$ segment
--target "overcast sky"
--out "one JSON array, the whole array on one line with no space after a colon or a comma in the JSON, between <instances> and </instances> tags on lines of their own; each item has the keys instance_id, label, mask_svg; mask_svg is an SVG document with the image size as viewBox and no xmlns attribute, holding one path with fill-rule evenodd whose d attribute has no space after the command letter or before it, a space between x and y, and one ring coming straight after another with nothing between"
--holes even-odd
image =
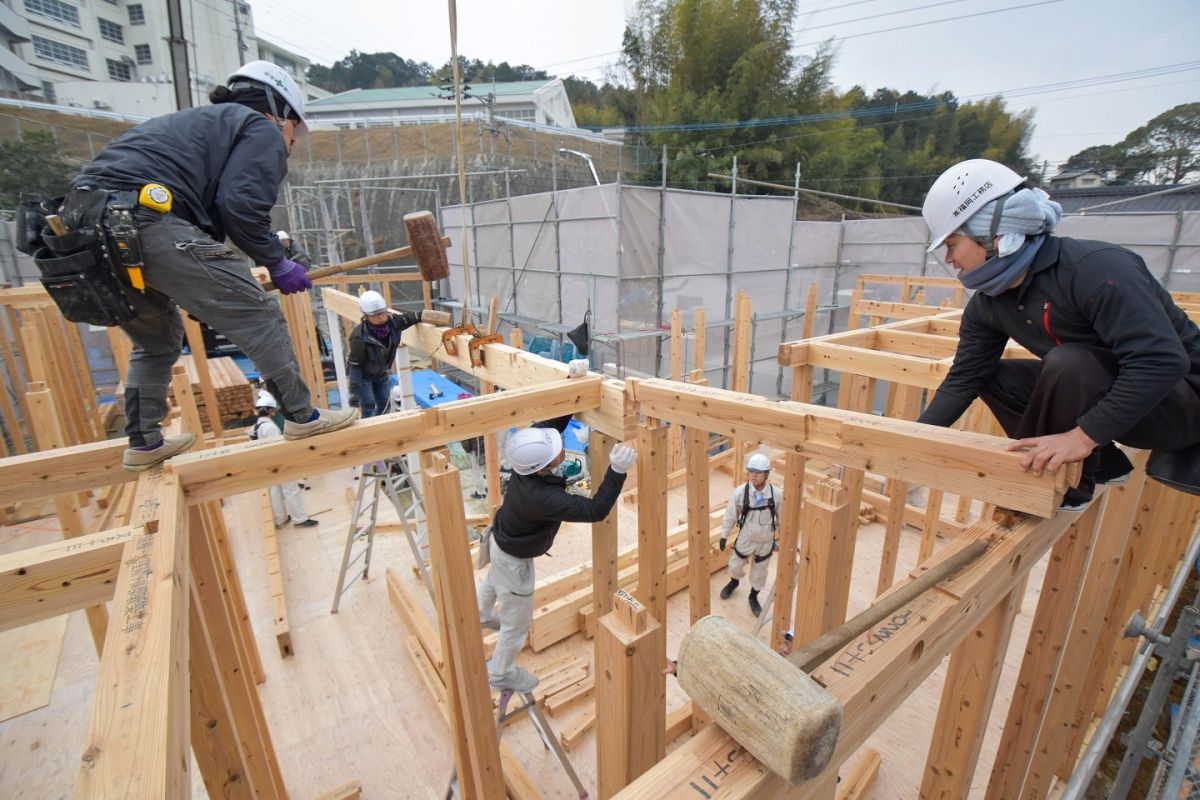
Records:
<instances>
[{"instance_id":1,"label":"overcast sky","mask_svg":"<svg viewBox=\"0 0 1200 800\"><path fill-rule=\"evenodd\" d=\"M1051 175L1057 163L1088 145L1113 143L1160 112L1182 103L1200 101L1200 0L802 0L794 38L799 56L812 54L815 42L838 36L841 48L833 73L837 86L952 91L962 99L1005 93L1010 110L1036 109L1031 151L1038 160L1049 159ZM628 2L619 0L457 0L459 53L485 61L525 63L563 77L572 74L599 82L618 55ZM364 0L252 0L258 34L325 65L344 56L353 48L365 52L387 51L438 66L450 58L448 3Z\"/></svg>"}]
</instances>

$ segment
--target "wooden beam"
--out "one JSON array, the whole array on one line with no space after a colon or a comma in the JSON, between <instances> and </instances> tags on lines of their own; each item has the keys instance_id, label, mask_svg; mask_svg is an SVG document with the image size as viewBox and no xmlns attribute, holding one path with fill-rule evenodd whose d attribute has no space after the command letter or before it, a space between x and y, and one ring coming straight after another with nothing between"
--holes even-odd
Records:
<instances>
[{"instance_id":1,"label":"wooden beam","mask_svg":"<svg viewBox=\"0 0 1200 800\"><path fill-rule=\"evenodd\" d=\"M618 566L618 513L615 506L605 519L592 524L592 559L590 564L592 576L592 604L602 615L611 610L612 598L617 588ZM598 489L608 469L610 452L617 441L602 432L592 429L589 435L589 445L591 481L594 490Z\"/></svg>"},{"instance_id":2,"label":"wooden beam","mask_svg":"<svg viewBox=\"0 0 1200 800\"><path fill-rule=\"evenodd\" d=\"M9 505L17 502L137 480L138 474L123 469L122 456L127 444L123 439L98 442L14 456L0 460L0 505Z\"/></svg>"},{"instance_id":3,"label":"wooden beam","mask_svg":"<svg viewBox=\"0 0 1200 800\"><path fill-rule=\"evenodd\" d=\"M139 527L127 526L0 555L0 630L6 630L106 602L112 599L126 543L143 532Z\"/></svg>"},{"instance_id":4,"label":"wooden beam","mask_svg":"<svg viewBox=\"0 0 1200 800\"><path fill-rule=\"evenodd\" d=\"M948 369L940 362L920 357L883 352L865 347L831 343L818 339L807 342L808 365L842 372L843 376L850 374L931 388L935 388L940 385Z\"/></svg>"},{"instance_id":5,"label":"wooden beam","mask_svg":"<svg viewBox=\"0 0 1200 800\"><path fill-rule=\"evenodd\" d=\"M657 380L630 381L636 401L647 415L685 424L694 424L721 434L755 439L803 454L825 458L859 469L865 469L981 499L1009 508L1048 517L1054 514L1067 484L1067 470L1035 476L1021 467L1019 453L1004 451L1007 439L794 402L772 402L756 396Z\"/></svg>"},{"instance_id":6,"label":"wooden beam","mask_svg":"<svg viewBox=\"0 0 1200 800\"><path fill-rule=\"evenodd\" d=\"M692 625L711 612L711 577L712 571L708 562L709 543L711 537L709 467L707 452L709 435L707 431L689 425L686 430L687 512L688 539L689 614Z\"/></svg>"},{"instance_id":7,"label":"wooden beam","mask_svg":"<svg viewBox=\"0 0 1200 800\"><path fill-rule=\"evenodd\" d=\"M658 420L647 418L641 426L638 439L638 469L640 498L638 505L638 598L647 608L651 617L656 620L666 620L667 598L665 589L667 538L666 512L667 504L666 488L668 431Z\"/></svg>"},{"instance_id":8,"label":"wooden beam","mask_svg":"<svg viewBox=\"0 0 1200 800\"><path fill-rule=\"evenodd\" d=\"M489 344L483 347L484 365L480 368L471 364L468 347L469 337L462 335L456 338L458 354L452 357L442 345L441 335L445 329L419 323L407 329L402 336L403 343L437 360L455 367L506 390L526 388L563 380L567 377L567 364L546 359L520 349L520 345ZM574 415L579 421L620 441L628 441L636 435L636 418L626 406L623 382L606 378L600 388L600 402ZM510 334L516 342L517 328Z\"/></svg>"},{"instance_id":9,"label":"wooden beam","mask_svg":"<svg viewBox=\"0 0 1200 800\"><path fill-rule=\"evenodd\" d=\"M187 798L191 788L188 726L187 622L188 526L181 484L175 474L163 469L161 491L143 500L137 524L158 520L153 530L143 530L127 542L114 593L114 621L109 627L87 731L77 787L78 798Z\"/></svg>"},{"instance_id":10,"label":"wooden beam","mask_svg":"<svg viewBox=\"0 0 1200 800\"><path fill-rule=\"evenodd\" d=\"M572 413L600 405L600 378L588 377L452 402L432 409L403 411L358 422L340 431L295 441L275 440L232 445L176 457L171 463L183 478L189 503L204 502L313 474L314 465L329 471L476 437L493 430Z\"/></svg>"},{"instance_id":11,"label":"wooden beam","mask_svg":"<svg viewBox=\"0 0 1200 800\"><path fill-rule=\"evenodd\" d=\"M186 337L207 409L211 432L216 439L224 435L223 423L221 419L221 413L210 371L200 323L181 309L180 312Z\"/></svg>"},{"instance_id":12,"label":"wooden beam","mask_svg":"<svg viewBox=\"0 0 1200 800\"><path fill-rule=\"evenodd\" d=\"M822 481L812 487L812 494L803 500L800 526L804 531L800 585L795 597L794 640L804 642L814 639L845 621L849 587L843 567L853 550L853 538L849 525L851 511L845 490L828 481ZM785 491L785 508L789 496Z\"/></svg>"},{"instance_id":13,"label":"wooden beam","mask_svg":"<svg viewBox=\"0 0 1200 800\"><path fill-rule=\"evenodd\" d=\"M430 534L431 561L436 564L437 588L442 647L452 679L447 681L448 692L457 697L460 714L455 720L455 741L466 748L456 748L457 778L463 797L503 800L505 795L501 762L487 678L475 596L474 577L467 541L463 534L465 525L461 486L457 469L442 456L425 463L422 474Z\"/></svg>"},{"instance_id":14,"label":"wooden beam","mask_svg":"<svg viewBox=\"0 0 1200 800\"><path fill-rule=\"evenodd\" d=\"M279 544L267 489L261 489L260 494L260 527L262 531L267 572L267 585L271 598L271 602L274 633L281 658L289 658L295 653L288 619L286 597L279 548Z\"/></svg>"},{"instance_id":15,"label":"wooden beam","mask_svg":"<svg viewBox=\"0 0 1200 800\"><path fill-rule=\"evenodd\" d=\"M836 800L862 800L869 796L870 788L877 776L881 761L879 752L870 748L857 763L854 770L837 786Z\"/></svg>"},{"instance_id":16,"label":"wooden beam","mask_svg":"<svg viewBox=\"0 0 1200 800\"><path fill-rule=\"evenodd\" d=\"M649 616L648 609L627 593L620 591L614 601L614 610L599 620L597 635L596 697L597 745L597 790L600 800L607 800L661 760L665 752L665 688L662 672L665 661L665 628Z\"/></svg>"}]
</instances>

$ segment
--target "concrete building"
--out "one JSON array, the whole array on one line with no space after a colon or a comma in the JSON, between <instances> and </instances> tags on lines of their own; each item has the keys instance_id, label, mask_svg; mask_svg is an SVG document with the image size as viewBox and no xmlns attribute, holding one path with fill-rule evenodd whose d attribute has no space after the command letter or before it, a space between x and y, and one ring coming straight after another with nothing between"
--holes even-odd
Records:
<instances>
[{"instance_id":1,"label":"concrete building","mask_svg":"<svg viewBox=\"0 0 1200 800\"><path fill-rule=\"evenodd\" d=\"M44 100L61 105L113 111L128 115L154 116L176 109L169 51L166 3L123 0L0 0L0 88L32 100ZM304 75L308 60L256 38L251 6L242 0L182 0L185 37L188 42L192 103L206 103L208 92L245 62L263 57L289 68L307 95Z\"/></svg>"},{"instance_id":2,"label":"concrete building","mask_svg":"<svg viewBox=\"0 0 1200 800\"><path fill-rule=\"evenodd\" d=\"M330 120L342 127L366 125L365 120L380 121L450 115L454 114L454 103L436 86L349 90L314 102L308 108L310 120ZM473 84L463 110L472 112L489 109L497 117L567 128L577 127L565 88L560 79L490 84L486 83Z\"/></svg>"},{"instance_id":3,"label":"concrete building","mask_svg":"<svg viewBox=\"0 0 1200 800\"><path fill-rule=\"evenodd\" d=\"M1104 184L1104 176L1091 168L1086 169L1066 170L1050 177L1049 181L1051 189L1076 189L1101 186Z\"/></svg>"}]
</instances>

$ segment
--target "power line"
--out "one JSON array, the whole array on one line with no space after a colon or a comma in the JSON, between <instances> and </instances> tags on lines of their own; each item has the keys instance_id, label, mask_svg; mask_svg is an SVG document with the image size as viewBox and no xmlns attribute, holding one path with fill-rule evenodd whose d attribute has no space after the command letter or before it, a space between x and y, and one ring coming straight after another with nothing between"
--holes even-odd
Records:
<instances>
[{"instance_id":1,"label":"power line","mask_svg":"<svg viewBox=\"0 0 1200 800\"><path fill-rule=\"evenodd\" d=\"M943 1L920 6L887 12L856 18L812 26L807 26L804 28L805 32L825 28L848 24L918 11L936 7L967 2L967 0L941 0Z\"/></svg>"},{"instance_id":2,"label":"power line","mask_svg":"<svg viewBox=\"0 0 1200 800\"><path fill-rule=\"evenodd\" d=\"M837 37L832 37L838 40L845 40L915 28L931 25L989 15L1027 8L1058 3L1064 0L1041 0L1036 2L945 18L916 23ZM793 46L794 48L823 45L825 41L800 43Z\"/></svg>"}]
</instances>

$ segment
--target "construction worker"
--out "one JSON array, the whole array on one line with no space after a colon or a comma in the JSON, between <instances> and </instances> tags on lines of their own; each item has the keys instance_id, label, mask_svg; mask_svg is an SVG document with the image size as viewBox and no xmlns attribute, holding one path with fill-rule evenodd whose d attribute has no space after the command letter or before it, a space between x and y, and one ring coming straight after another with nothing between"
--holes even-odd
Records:
<instances>
[{"instance_id":1,"label":"construction worker","mask_svg":"<svg viewBox=\"0 0 1200 800\"><path fill-rule=\"evenodd\" d=\"M1176 304L1135 253L1109 243L1052 236L1062 208L1012 170L989 159L974 159L952 166L935 181L925 200L922 213L931 233L930 251L945 245L945 262L956 269L963 285L976 291L964 309L954 364L919 421L944 426L952 424L978 396L984 400L1014 442L1006 449L1024 451L1022 466L1038 475L1069 462L1082 461L1082 481L1065 495L1063 509L1080 510L1092 499L1095 484L1124 482L1133 466L1113 441L1152 451L1146 474L1184 490L1200 493L1200 330ZM1009 337L1028 349L1038 359L1001 359Z\"/></svg>"},{"instance_id":2,"label":"construction worker","mask_svg":"<svg viewBox=\"0 0 1200 800\"><path fill-rule=\"evenodd\" d=\"M195 438L190 434L164 438L159 426L167 411L166 397L172 369L181 352L184 331L176 303L230 340L250 358L284 408L284 436L292 440L336 430L358 418L357 409L334 411L312 407L277 298L264 292L241 255L223 243L226 238L257 263L267 265L274 285L287 295L312 288L304 266L289 258L270 226L270 216L296 135L305 131L303 97L290 75L275 64L257 60L241 67L209 95L213 105L187 109L148 120L118 136L72 180L72 191L63 203L63 220L80 222L80 232L100 222L112 229L114 219L131 219L144 264L135 275L130 269L128 296L136 316L120 325L133 343L125 389L126 432L130 441L122 462L128 470L143 471L190 447Z\"/></svg>"},{"instance_id":3,"label":"construction worker","mask_svg":"<svg viewBox=\"0 0 1200 800\"><path fill-rule=\"evenodd\" d=\"M724 552L731 531L735 526L739 530L728 561L729 582L720 590L720 599L727 600L737 588L744 575L747 563L751 563L749 606L756 618L763 612L758 596L765 587L767 581L769 561L777 546L776 541L780 511L783 499L783 489L768 482L771 465L770 458L761 452L748 456L746 463L747 481L735 487L726 508L719 547Z\"/></svg>"},{"instance_id":4,"label":"construction worker","mask_svg":"<svg viewBox=\"0 0 1200 800\"><path fill-rule=\"evenodd\" d=\"M487 574L477 591L478 607L482 626L500 631L496 647L487 665L492 687L528 693L538 684L538 677L515 664L516 655L523 647L532 621L535 581L534 558L548 553L563 522L597 522L607 517L621 491L628 470L636 461L635 449L617 444L610 453L610 465L592 498L567 493L561 468L566 459L561 436L571 418L566 417L511 433L506 442L506 459L514 473L508 482L504 500L480 546L491 563Z\"/></svg>"},{"instance_id":5,"label":"construction worker","mask_svg":"<svg viewBox=\"0 0 1200 800\"><path fill-rule=\"evenodd\" d=\"M306 269L311 267L311 260L308 254L296 244L286 230L280 230L275 234L284 247L285 257L304 266Z\"/></svg>"},{"instance_id":6,"label":"construction worker","mask_svg":"<svg viewBox=\"0 0 1200 800\"><path fill-rule=\"evenodd\" d=\"M305 512L300 484L296 481L289 481L282 484L270 486L269 493L275 528L279 529L290 521L298 528L314 527L319 524L317 520L309 518ZM257 417L249 434L250 440L263 440L281 437L283 433L273 418L278 409L278 401L266 390L261 388L256 399L255 410Z\"/></svg>"},{"instance_id":7,"label":"construction worker","mask_svg":"<svg viewBox=\"0 0 1200 800\"><path fill-rule=\"evenodd\" d=\"M348 363L351 403L359 402L364 419L384 413L389 402L391 387L391 370L403 331L421 321L422 312L397 311L388 308L383 296L378 291L366 290L358 299L363 318L350 333Z\"/></svg>"}]
</instances>

